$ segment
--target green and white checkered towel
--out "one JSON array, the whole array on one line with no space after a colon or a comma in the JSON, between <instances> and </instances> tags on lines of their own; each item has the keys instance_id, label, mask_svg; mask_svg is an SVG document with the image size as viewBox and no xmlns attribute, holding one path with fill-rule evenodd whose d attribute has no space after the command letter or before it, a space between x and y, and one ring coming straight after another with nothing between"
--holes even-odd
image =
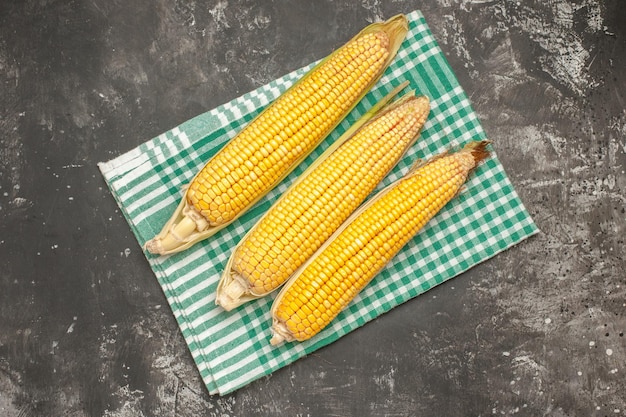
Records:
<instances>
[{"instance_id":1,"label":"green and white checkered towel","mask_svg":"<svg viewBox=\"0 0 626 417\"><path fill-rule=\"evenodd\" d=\"M402 81L409 80L416 92L430 97L432 110L420 138L398 165L380 185L379 189L400 177L417 158L425 158L475 139L485 139L485 134L475 113L420 12L409 13L410 30L396 57L381 80L344 121L295 171L246 214L221 232L183 252L169 256L146 256L164 292L209 392L223 394L231 392L296 360L337 339L398 305L463 272L537 232L536 227L513 188L495 154L477 169L468 182L465 191L444 208L325 330L307 342L271 347L269 343L271 320L269 311L275 294L228 312L214 305L216 287L231 250L245 233L300 173L370 107ZM210 157L266 106L310 68L312 64L206 113L202 114L118 157L99 166L105 179L141 245L158 233L176 207L182 196L181 189Z\"/></svg>"}]
</instances>

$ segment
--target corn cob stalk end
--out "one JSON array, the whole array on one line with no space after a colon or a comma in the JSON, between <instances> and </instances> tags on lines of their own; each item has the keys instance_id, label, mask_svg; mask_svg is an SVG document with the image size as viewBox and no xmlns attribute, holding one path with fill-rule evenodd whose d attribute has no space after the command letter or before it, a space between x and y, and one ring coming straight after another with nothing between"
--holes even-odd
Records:
<instances>
[{"instance_id":1,"label":"corn cob stalk end","mask_svg":"<svg viewBox=\"0 0 626 417\"><path fill-rule=\"evenodd\" d=\"M161 232L153 238L146 242L144 246L150 253L162 255L173 253L187 248L202 238L206 237L211 231L210 225L206 219L192 207L188 205L187 200L183 199L175 211L170 220L163 228Z\"/></svg>"},{"instance_id":2,"label":"corn cob stalk end","mask_svg":"<svg viewBox=\"0 0 626 417\"><path fill-rule=\"evenodd\" d=\"M241 305L258 297L250 293L250 284L245 278L236 272L229 266L227 266L225 273L229 274L223 276L218 285L215 303L227 311L229 311Z\"/></svg>"},{"instance_id":3,"label":"corn cob stalk end","mask_svg":"<svg viewBox=\"0 0 626 417\"><path fill-rule=\"evenodd\" d=\"M291 333L287 328L284 323L280 322L274 321L272 328L271 327L272 336L269 343L273 346L277 346L285 342L291 342L296 340Z\"/></svg>"}]
</instances>

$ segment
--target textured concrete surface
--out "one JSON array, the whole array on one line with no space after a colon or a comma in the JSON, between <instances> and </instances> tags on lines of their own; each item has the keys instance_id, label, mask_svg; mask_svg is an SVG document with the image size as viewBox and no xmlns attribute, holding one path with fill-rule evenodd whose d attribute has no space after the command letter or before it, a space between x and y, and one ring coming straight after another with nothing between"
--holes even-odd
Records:
<instances>
[{"instance_id":1,"label":"textured concrete surface","mask_svg":"<svg viewBox=\"0 0 626 417\"><path fill-rule=\"evenodd\" d=\"M626 155L626 10L620 0L481 0L272 2L228 1L7 0L0 5L0 416L286 416L626 416ZM326 55L371 21L420 8L473 103L506 170L542 233L393 311L326 348L228 396L208 396L157 282L101 177L96 163L116 156L194 116Z\"/></svg>"}]
</instances>

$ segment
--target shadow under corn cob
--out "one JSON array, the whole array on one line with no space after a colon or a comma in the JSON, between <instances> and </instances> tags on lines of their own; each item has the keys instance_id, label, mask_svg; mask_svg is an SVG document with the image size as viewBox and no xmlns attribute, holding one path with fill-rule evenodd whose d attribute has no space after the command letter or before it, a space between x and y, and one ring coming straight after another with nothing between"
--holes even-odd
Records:
<instances>
[{"instance_id":1,"label":"shadow under corn cob","mask_svg":"<svg viewBox=\"0 0 626 417\"><path fill-rule=\"evenodd\" d=\"M411 92L392 104L382 109L370 120L355 132L334 142L339 147L326 155L320 156L315 162L279 199L236 246L228 262L217 290L216 303L229 310L251 300L262 297L279 288L308 259L369 195L417 139L429 113L429 99L424 96L417 97Z\"/></svg>"},{"instance_id":2,"label":"shadow under corn cob","mask_svg":"<svg viewBox=\"0 0 626 417\"><path fill-rule=\"evenodd\" d=\"M177 209L159 234L144 245L150 253L167 254L181 251L221 230L246 211L273 188L307 156L340 122L379 79L394 57L409 29L405 15L398 15L385 22L371 24L313 68L259 115L212 158L193 179Z\"/></svg>"},{"instance_id":3,"label":"shadow under corn cob","mask_svg":"<svg viewBox=\"0 0 626 417\"><path fill-rule=\"evenodd\" d=\"M283 288L275 300L271 310L273 321L271 344L275 345L287 341L304 341L314 336L329 324L424 225L454 197L459 193L469 174L481 161L489 156L487 149L488 141L473 141L457 152L436 157L423 165L415 166L402 178L384 189L353 214L289 281Z\"/></svg>"}]
</instances>

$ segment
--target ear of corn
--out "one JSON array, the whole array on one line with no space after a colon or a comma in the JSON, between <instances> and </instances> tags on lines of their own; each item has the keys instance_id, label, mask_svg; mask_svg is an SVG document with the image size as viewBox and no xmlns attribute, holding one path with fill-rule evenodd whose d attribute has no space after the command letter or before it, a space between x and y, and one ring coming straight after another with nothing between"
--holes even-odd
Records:
<instances>
[{"instance_id":1,"label":"ear of corn","mask_svg":"<svg viewBox=\"0 0 626 417\"><path fill-rule=\"evenodd\" d=\"M351 216L342 226L302 267L281 290L272 307L273 326L271 343L275 345L285 341L305 341L326 327L421 228L458 193L470 173L480 161L488 156L487 141L471 142L458 152L437 157L424 165L416 166L404 177L380 192Z\"/></svg>"},{"instance_id":2,"label":"ear of corn","mask_svg":"<svg viewBox=\"0 0 626 417\"><path fill-rule=\"evenodd\" d=\"M385 22L372 24L317 65L260 114L213 157L193 179L189 185L182 202L159 234L144 245L150 253L165 254L181 251L221 230L251 207L287 175L331 132L378 80L395 55L408 30L408 24L405 15L398 15Z\"/></svg>"},{"instance_id":3,"label":"ear of corn","mask_svg":"<svg viewBox=\"0 0 626 417\"><path fill-rule=\"evenodd\" d=\"M323 155L281 197L259 221L234 249L218 287L216 303L229 310L246 302L266 295L280 287L323 243L365 199L396 164L405 152L416 140L429 112L429 99L423 96L415 97L412 92L383 110L351 136L337 140L339 147L327 155Z\"/></svg>"}]
</instances>

